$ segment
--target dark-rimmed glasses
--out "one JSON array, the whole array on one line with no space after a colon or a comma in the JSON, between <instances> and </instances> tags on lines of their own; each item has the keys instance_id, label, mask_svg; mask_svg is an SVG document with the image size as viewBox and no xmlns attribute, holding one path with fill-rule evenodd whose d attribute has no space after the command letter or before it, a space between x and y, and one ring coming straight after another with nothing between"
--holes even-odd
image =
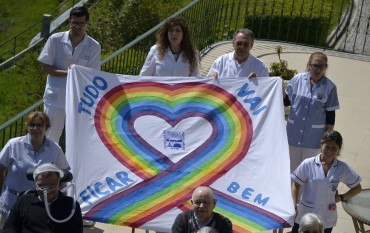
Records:
<instances>
[{"instance_id":1,"label":"dark-rimmed glasses","mask_svg":"<svg viewBox=\"0 0 370 233\"><path fill-rule=\"evenodd\" d=\"M74 21L70 21L71 24L74 28L76 26L81 27L86 26L84 25L88 22L80 22Z\"/></svg>"},{"instance_id":2,"label":"dark-rimmed glasses","mask_svg":"<svg viewBox=\"0 0 370 233\"><path fill-rule=\"evenodd\" d=\"M323 70L321 69L326 69L327 65L325 64L310 64L311 68L315 69L316 70L318 69Z\"/></svg>"},{"instance_id":3,"label":"dark-rimmed glasses","mask_svg":"<svg viewBox=\"0 0 370 233\"><path fill-rule=\"evenodd\" d=\"M41 128L46 124L42 123L32 123L28 124L29 129L30 128L35 128L33 127L40 128Z\"/></svg>"}]
</instances>

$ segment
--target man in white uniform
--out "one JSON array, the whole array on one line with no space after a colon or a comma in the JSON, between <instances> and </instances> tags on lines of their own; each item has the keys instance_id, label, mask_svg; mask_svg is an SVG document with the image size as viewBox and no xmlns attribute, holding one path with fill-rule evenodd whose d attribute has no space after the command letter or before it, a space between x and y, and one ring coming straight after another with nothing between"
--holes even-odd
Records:
<instances>
[{"instance_id":1,"label":"man in white uniform","mask_svg":"<svg viewBox=\"0 0 370 233\"><path fill-rule=\"evenodd\" d=\"M233 42L234 52L223 55L216 59L211 68L208 74L209 77L231 77L229 78L246 77L250 78L253 77L268 77L269 75L268 69L263 62L254 56L249 53L252 48L254 43L254 35L252 31L248 29L239 29L234 33Z\"/></svg>"},{"instance_id":2,"label":"man in white uniform","mask_svg":"<svg viewBox=\"0 0 370 233\"><path fill-rule=\"evenodd\" d=\"M89 15L88 10L84 7L77 7L71 10L69 19L70 21L70 30L53 34L46 43L38 59L43 65L43 71L48 74L46 86L43 99L44 103L44 111L50 117L51 126L46 136L51 140L58 143L64 127L65 117L66 80L69 67L73 64L80 65L100 70L101 66L100 60L101 52L101 47L98 42L86 34L89 20Z\"/></svg>"}]
</instances>

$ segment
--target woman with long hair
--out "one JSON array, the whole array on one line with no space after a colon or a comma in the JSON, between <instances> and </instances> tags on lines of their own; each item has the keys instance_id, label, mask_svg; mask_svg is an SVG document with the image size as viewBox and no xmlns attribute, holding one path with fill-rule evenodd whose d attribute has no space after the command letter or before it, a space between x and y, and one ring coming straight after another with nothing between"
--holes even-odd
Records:
<instances>
[{"instance_id":1,"label":"woman with long hair","mask_svg":"<svg viewBox=\"0 0 370 233\"><path fill-rule=\"evenodd\" d=\"M165 22L161 28L157 31L156 38L157 40L155 45L151 47L141 71L139 75L142 76L177 76L190 77L188 76L196 77L200 75L199 54L196 47L193 43L191 38L191 34L186 22L182 17L172 17Z\"/></svg>"}]
</instances>

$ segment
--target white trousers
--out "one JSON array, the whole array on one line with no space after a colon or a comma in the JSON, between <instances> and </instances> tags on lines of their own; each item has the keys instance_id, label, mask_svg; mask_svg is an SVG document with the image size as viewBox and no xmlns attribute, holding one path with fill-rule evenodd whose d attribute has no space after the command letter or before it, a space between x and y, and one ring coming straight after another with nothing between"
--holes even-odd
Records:
<instances>
[{"instance_id":1,"label":"white trousers","mask_svg":"<svg viewBox=\"0 0 370 233\"><path fill-rule=\"evenodd\" d=\"M44 111L48 116L50 120L51 127L48 130L46 134L47 138L59 144L59 140L63 131L65 124L65 117L66 113L64 108L60 108L50 105L44 105Z\"/></svg>"},{"instance_id":2,"label":"white trousers","mask_svg":"<svg viewBox=\"0 0 370 233\"><path fill-rule=\"evenodd\" d=\"M290 171L291 173L300 165L302 161L308 158L313 157L317 155L321 152L321 149L316 149L297 147L289 146L290 162Z\"/></svg>"}]
</instances>

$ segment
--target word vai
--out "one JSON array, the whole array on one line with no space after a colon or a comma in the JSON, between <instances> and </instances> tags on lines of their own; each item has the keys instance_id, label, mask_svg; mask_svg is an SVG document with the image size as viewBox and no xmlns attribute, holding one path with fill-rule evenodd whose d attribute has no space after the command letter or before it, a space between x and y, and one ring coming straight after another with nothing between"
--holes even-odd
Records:
<instances>
[{"instance_id":1,"label":"word vai","mask_svg":"<svg viewBox=\"0 0 370 233\"><path fill-rule=\"evenodd\" d=\"M262 98L260 97L249 97L249 94L250 95L255 93L255 90L249 90L249 84L247 83L245 83L241 88L237 94L239 98L240 97L247 97L242 102L250 104L250 111L254 112L253 113L253 115L257 115L266 109L267 107L266 105L262 106L257 109L256 109L260 104L262 102Z\"/></svg>"},{"instance_id":2,"label":"word vai","mask_svg":"<svg viewBox=\"0 0 370 233\"><path fill-rule=\"evenodd\" d=\"M94 198L98 199L103 196L105 196L114 192L118 189L129 185L129 183L133 183L135 181L129 178L127 173L123 171L122 171L115 173L115 177L106 177L104 181L100 182L96 182L95 184L91 186L87 186L79 195L82 200L90 205L93 204L90 200Z\"/></svg>"}]
</instances>

